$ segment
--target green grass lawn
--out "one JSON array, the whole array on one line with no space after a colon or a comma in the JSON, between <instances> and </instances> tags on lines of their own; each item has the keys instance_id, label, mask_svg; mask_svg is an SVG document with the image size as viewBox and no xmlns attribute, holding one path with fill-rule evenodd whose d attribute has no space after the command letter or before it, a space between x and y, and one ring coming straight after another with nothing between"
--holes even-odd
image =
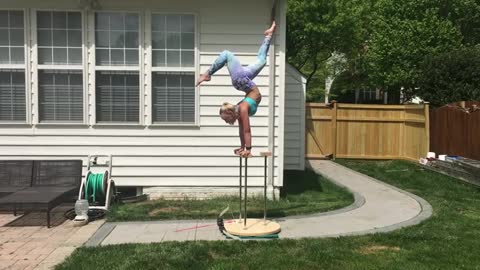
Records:
<instances>
[{"instance_id":1,"label":"green grass lawn","mask_svg":"<svg viewBox=\"0 0 480 270\"><path fill-rule=\"evenodd\" d=\"M276 201L268 201L267 205L269 217L281 217L293 215L323 212L344 207L353 203L353 196L343 188L337 186L310 171L303 172L297 171L286 173L285 178L286 187L282 192L280 200ZM114 206L108 216L108 221L139 221L154 220L177 219L193 219L216 218L220 212L229 205L231 210L225 216L225 218L232 218L232 215L238 216L239 210L238 211L239 203L238 197L222 197L218 198L205 200L194 200L190 199L180 200L157 200L131 204L126 204ZM248 217L263 217L263 212L264 202L263 197L255 197L248 200Z\"/></svg>"},{"instance_id":2,"label":"green grass lawn","mask_svg":"<svg viewBox=\"0 0 480 270\"><path fill-rule=\"evenodd\" d=\"M339 163L423 197L433 206L434 216L418 225L388 233L362 236L343 237L332 239L306 239L298 240L252 241L243 242L233 241L148 244L138 244L79 249L57 269L403 269L480 269L480 189L440 174L423 170L415 164L403 161L354 161L338 160Z\"/></svg>"}]
</instances>

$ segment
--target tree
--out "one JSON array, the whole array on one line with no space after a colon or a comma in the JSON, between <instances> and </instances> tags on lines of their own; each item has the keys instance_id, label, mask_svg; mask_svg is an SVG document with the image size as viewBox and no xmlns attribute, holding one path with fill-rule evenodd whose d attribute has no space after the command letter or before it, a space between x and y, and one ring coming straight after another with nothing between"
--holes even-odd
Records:
<instances>
[{"instance_id":1,"label":"tree","mask_svg":"<svg viewBox=\"0 0 480 270\"><path fill-rule=\"evenodd\" d=\"M419 87L416 91L416 94L423 99L428 101L434 106L440 106L454 102L463 101L480 100L480 47L473 47L456 50L428 57L420 67L422 74L419 81Z\"/></svg>"},{"instance_id":2,"label":"tree","mask_svg":"<svg viewBox=\"0 0 480 270\"><path fill-rule=\"evenodd\" d=\"M363 24L360 21L359 17L369 14L366 7L372 6L365 4L374 1L348 0L314 0L310 1L298 0L289 0L287 16L288 21L287 38L287 56L289 62L307 76L307 88L316 92L323 87L324 81L324 74L318 74L319 71L324 71L326 61L335 53L343 54L349 57L356 49L361 48L364 41L364 32L361 28ZM315 87L311 86L311 82L315 82Z\"/></svg>"},{"instance_id":3,"label":"tree","mask_svg":"<svg viewBox=\"0 0 480 270\"><path fill-rule=\"evenodd\" d=\"M462 46L462 34L455 24L441 16L440 0L406 0L402 1L378 0L375 9L376 18L373 22L372 33L369 41L366 58L368 75L372 84L390 90L394 89L398 91L402 86L405 90L407 97L413 95L420 76L419 66L427 55L442 53Z\"/></svg>"}]
</instances>

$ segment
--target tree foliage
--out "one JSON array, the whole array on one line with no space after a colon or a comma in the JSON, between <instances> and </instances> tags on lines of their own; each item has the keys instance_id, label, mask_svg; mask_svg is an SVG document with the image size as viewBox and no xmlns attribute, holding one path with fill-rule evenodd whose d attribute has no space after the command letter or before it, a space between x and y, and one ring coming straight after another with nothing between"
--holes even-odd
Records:
<instances>
[{"instance_id":1,"label":"tree foliage","mask_svg":"<svg viewBox=\"0 0 480 270\"><path fill-rule=\"evenodd\" d=\"M473 47L456 50L428 57L420 67L422 74L417 92L418 95L427 100L434 106L441 106L449 103L467 100L480 100L480 47Z\"/></svg>"},{"instance_id":2,"label":"tree foliage","mask_svg":"<svg viewBox=\"0 0 480 270\"><path fill-rule=\"evenodd\" d=\"M465 47L470 47L480 44L480 0L474 0L338 0L288 0L287 58L289 62L307 76L307 92L314 98L323 94L325 79L329 74L327 60L333 53L343 54L347 60L338 79L334 84L335 91L341 94L357 89L379 89L398 92L403 87L407 96L420 95L429 96L423 91L417 91L425 73L422 64L428 58Z\"/></svg>"}]
</instances>

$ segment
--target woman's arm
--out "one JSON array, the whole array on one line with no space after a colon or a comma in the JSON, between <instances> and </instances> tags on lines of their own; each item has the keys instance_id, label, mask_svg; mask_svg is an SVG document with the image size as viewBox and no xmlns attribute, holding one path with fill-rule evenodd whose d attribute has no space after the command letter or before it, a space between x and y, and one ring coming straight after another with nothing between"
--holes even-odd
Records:
<instances>
[{"instance_id":1,"label":"woman's arm","mask_svg":"<svg viewBox=\"0 0 480 270\"><path fill-rule=\"evenodd\" d=\"M250 126L249 117L248 110L249 112L249 106L246 102L242 102L240 105L239 111L240 115L239 120L240 138L242 142L242 146L244 146L246 150L243 152L242 156L250 156L250 150L252 146L251 130Z\"/></svg>"}]
</instances>

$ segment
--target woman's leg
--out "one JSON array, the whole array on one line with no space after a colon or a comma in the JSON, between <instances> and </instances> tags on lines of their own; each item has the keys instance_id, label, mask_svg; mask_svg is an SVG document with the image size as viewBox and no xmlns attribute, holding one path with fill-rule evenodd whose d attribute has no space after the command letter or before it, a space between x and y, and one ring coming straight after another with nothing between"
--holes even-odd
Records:
<instances>
[{"instance_id":1,"label":"woman's leg","mask_svg":"<svg viewBox=\"0 0 480 270\"><path fill-rule=\"evenodd\" d=\"M239 74L242 70L242 67L240 62L234 55L234 54L229 51L225 50L218 57L214 62L207 72L210 76L217 72L219 70L226 65L232 78L236 76L241 75Z\"/></svg>"},{"instance_id":2,"label":"woman's leg","mask_svg":"<svg viewBox=\"0 0 480 270\"><path fill-rule=\"evenodd\" d=\"M225 50L219 55L210 68L197 79L197 86L204 81L210 81L212 75L222 68L226 65L229 71L232 81L239 78L239 77L243 76L244 71L239 60L234 56L234 54L229 51Z\"/></svg>"},{"instance_id":3,"label":"woman's leg","mask_svg":"<svg viewBox=\"0 0 480 270\"><path fill-rule=\"evenodd\" d=\"M249 66L245 67L246 72L249 79L253 79L256 77L266 64L267 56L270 46L271 38L273 37L269 36L266 36L258 52L257 57L257 61Z\"/></svg>"}]
</instances>

